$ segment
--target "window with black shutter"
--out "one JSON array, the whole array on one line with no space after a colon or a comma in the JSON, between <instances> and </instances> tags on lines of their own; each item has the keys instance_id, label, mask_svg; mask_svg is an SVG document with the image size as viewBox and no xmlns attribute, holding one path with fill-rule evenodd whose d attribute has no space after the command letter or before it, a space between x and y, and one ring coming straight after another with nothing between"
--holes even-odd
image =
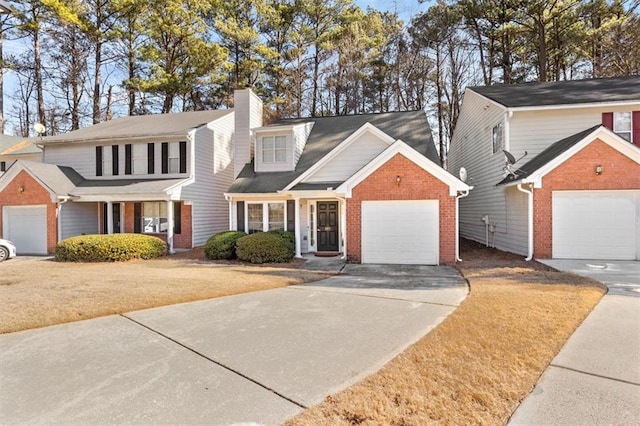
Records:
<instances>
[{"instance_id":1,"label":"window with black shutter","mask_svg":"<svg viewBox=\"0 0 640 426\"><path fill-rule=\"evenodd\" d=\"M132 173L132 145L130 144L125 144L125 175L131 175Z\"/></svg>"},{"instance_id":2,"label":"window with black shutter","mask_svg":"<svg viewBox=\"0 0 640 426\"><path fill-rule=\"evenodd\" d=\"M239 201L238 203L237 201L237 230L245 232L245 204L243 201Z\"/></svg>"},{"instance_id":3,"label":"window with black shutter","mask_svg":"<svg viewBox=\"0 0 640 426\"><path fill-rule=\"evenodd\" d=\"M147 159L148 163L147 170L148 174L154 174L155 172L155 144L153 143L148 143L147 146Z\"/></svg>"},{"instance_id":4,"label":"window with black shutter","mask_svg":"<svg viewBox=\"0 0 640 426\"><path fill-rule=\"evenodd\" d=\"M112 148L112 175L116 176L117 175L119 174L119 154L118 156L119 150L119 146L117 145L113 145Z\"/></svg>"},{"instance_id":5,"label":"window with black shutter","mask_svg":"<svg viewBox=\"0 0 640 426\"><path fill-rule=\"evenodd\" d=\"M187 158L186 151L187 145L185 141L183 141L179 143L179 161L180 163L179 168L179 172L182 173L186 173L187 171Z\"/></svg>"},{"instance_id":6,"label":"window with black shutter","mask_svg":"<svg viewBox=\"0 0 640 426\"><path fill-rule=\"evenodd\" d=\"M181 234L181 203L179 202L174 202L174 234Z\"/></svg>"},{"instance_id":7,"label":"window with black shutter","mask_svg":"<svg viewBox=\"0 0 640 426\"><path fill-rule=\"evenodd\" d=\"M169 143L165 142L161 144L161 173L164 174L168 174L169 172Z\"/></svg>"},{"instance_id":8,"label":"window with black shutter","mask_svg":"<svg viewBox=\"0 0 640 426\"><path fill-rule=\"evenodd\" d=\"M103 147L101 146L96 146L96 176L102 176L103 174L103 167L102 169L103 163Z\"/></svg>"}]
</instances>

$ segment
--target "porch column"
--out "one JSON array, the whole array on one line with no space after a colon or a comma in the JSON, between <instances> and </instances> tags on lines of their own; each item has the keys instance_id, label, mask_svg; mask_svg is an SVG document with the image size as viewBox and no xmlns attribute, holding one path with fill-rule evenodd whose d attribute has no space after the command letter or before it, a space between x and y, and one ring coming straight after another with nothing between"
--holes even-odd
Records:
<instances>
[{"instance_id":1,"label":"porch column","mask_svg":"<svg viewBox=\"0 0 640 426\"><path fill-rule=\"evenodd\" d=\"M341 199L341 230L342 246L343 254L342 258L345 259L347 258L347 204L346 199Z\"/></svg>"},{"instance_id":2,"label":"porch column","mask_svg":"<svg viewBox=\"0 0 640 426\"><path fill-rule=\"evenodd\" d=\"M167 201L167 236L168 254L174 254L175 252L173 243L174 235L174 208L173 201Z\"/></svg>"},{"instance_id":3,"label":"porch column","mask_svg":"<svg viewBox=\"0 0 640 426\"><path fill-rule=\"evenodd\" d=\"M107 234L113 234L113 204L110 200L107 203L107 218L106 216L107 224Z\"/></svg>"},{"instance_id":4,"label":"porch column","mask_svg":"<svg viewBox=\"0 0 640 426\"><path fill-rule=\"evenodd\" d=\"M300 208L300 198L294 198L295 207L294 211L295 211L294 219L295 217L295 257L298 258L302 257L301 254L301 231Z\"/></svg>"}]
</instances>

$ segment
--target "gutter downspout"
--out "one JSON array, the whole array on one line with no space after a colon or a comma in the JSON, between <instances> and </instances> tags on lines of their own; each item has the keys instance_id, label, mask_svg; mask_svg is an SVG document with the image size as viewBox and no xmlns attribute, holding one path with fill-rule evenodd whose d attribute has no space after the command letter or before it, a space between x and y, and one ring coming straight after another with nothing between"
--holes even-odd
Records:
<instances>
[{"instance_id":1,"label":"gutter downspout","mask_svg":"<svg viewBox=\"0 0 640 426\"><path fill-rule=\"evenodd\" d=\"M524 189L522 183L517 185L517 189L521 192L527 194L528 199L527 203L528 211L528 255L525 259L526 261L530 261L533 259L534 245L534 235L533 204L533 191L532 184L528 184L529 189Z\"/></svg>"},{"instance_id":2,"label":"gutter downspout","mask_svg":"<svg viewBox=\"0 0 640 426\"><path fill-rule=\"evenodd\" d=\"M346 228L347 224L346 217L346 207L347 209L346 196L342 197L336 196L337 199L340 200L342 205L341 212L340 224L341 232L340 231L343 253L342 259L347 261L347 237Z\"/></svg>"},{"instance_id":3,"label":"gutter downspout","mask_svg":"<svg viewBox=\"0 0 640 426\"><path fill-rule=\"evenodd\" d=\"M455 262L462 262L459 256L459 229L460 225L459 210L459 199L463 198L469 195L470 190L474 187L470 187L470 188L460 193L456 198L455 211L456 217L455 240Z\"/></svg>"}]
</instances>

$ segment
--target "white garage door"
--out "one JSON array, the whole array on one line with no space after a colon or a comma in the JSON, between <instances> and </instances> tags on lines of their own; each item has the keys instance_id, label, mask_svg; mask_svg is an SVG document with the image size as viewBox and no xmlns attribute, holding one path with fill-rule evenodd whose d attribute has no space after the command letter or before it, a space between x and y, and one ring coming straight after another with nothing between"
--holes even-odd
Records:
<instances>
[{"instance_id":1,"label":"white garage door","mask_svg":"<svg viewBox=\"0 0 640 426\"><path fill-rule=\"evenodd\" d=\"M45 205L40 205L36 206L3 206L3 232L4 238L12 241L16 246L17 254L47 254L47 209Z\"/></svg>"},{"instance_id":2,"label":"white garage door","mask_svg":"<svg viewBox=\"0 0 640 426\"><path fill-rule=\"evenodd\" d=\"M362 223L362 263L401 264L426 264L433 265L438 264L439 254L439 207L438 200L419 200L415 201L363 201L361 213Z\"/></svg>"},{"instance_id":3,"label":"white garage door","mask_svg":"<svg viewBox=\"0 0 640 426\"><path fill-rule=\"evenodd\" d=\"M640 232L639 220L640 208L640 191L554 191L552 205L553 212L552 241L552 254L554 258L579 259L632 260L638 259Z\"/></svg>"}]
</instances>

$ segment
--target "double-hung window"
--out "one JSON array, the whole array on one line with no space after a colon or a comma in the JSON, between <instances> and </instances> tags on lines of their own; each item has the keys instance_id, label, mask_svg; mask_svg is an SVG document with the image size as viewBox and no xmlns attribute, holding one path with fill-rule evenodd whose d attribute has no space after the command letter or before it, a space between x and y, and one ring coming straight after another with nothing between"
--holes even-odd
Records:
<instances>
[{"instance_id":1,"label":"double-hung window","mask_svg":"<svg viewBox=\"0 0 640 426\"><path fill-rule=\"evenodd\" d=\"M492 129L492 149L494 154L500 152L504 149L504 132L503 123L497 123Z\"/></svg>"},{"instance_id":2,"label":"double-hung window","mask_svg":"<svg viewBox=\"0 0 640 426\"><path fill-rule=\"evenodd\" d=\"M138 143L139 144L133 144L132 151L132 155L133 175L143 175L148 173L148 159L147 161L148 150L147 145Z\"/></svg>"},{"instance_id":3,"label":"double-hung window","mask_svg":"<svg viewBox=\"0 0 640 426\"><path fill-rule=\"evenodd\" d=\"M266 136L262 138L262 162L266 164L285 163L286 161L287 148L286 143L286 136Z\"/></svg>"},{"instance_id":4,"label":"double-hung window","mask_svg":"<svg viewBox=\"0 0 640 426\"><path fill-rule=\"evenodd\" d=\"M628 141L632 141L632 114L629 110L629 112L615 112L613 115L613 132L620 136Z\"/></svg>"},{"instance_id":5,"label":"double-hung window","mask_svg":"<svg viewBox=\"0 0 640 426\"><path fill-rule=\"evenodd\" d=\"M144 202L142 205L142 213L143 233L166 233L168 228L167 211L167 202Z\"/></svg>"},{"instance_id":6,"label":"double-hung window","mask_svg":"<svg viewBox=\"0 0 640 426\"><path fill-rule=\"evenodd\" d=\"M285 229L286 218L285 213L285 202L272 202L270 203L247 203L247 231L249 234L258 232L275 231L284 231Z\"/></svg>"},{"instance_id":7,"label":"double-hung window","mask_svg":"<svg viewBox=\"0 0 640 426\"><path fill-rule=\"evenodd\" d=\"M111 146L105 146L102 151L102 159L101 157L102 165L102 173L105 177L113 174L113 150Z\"/></svg>"}]
</instances>

